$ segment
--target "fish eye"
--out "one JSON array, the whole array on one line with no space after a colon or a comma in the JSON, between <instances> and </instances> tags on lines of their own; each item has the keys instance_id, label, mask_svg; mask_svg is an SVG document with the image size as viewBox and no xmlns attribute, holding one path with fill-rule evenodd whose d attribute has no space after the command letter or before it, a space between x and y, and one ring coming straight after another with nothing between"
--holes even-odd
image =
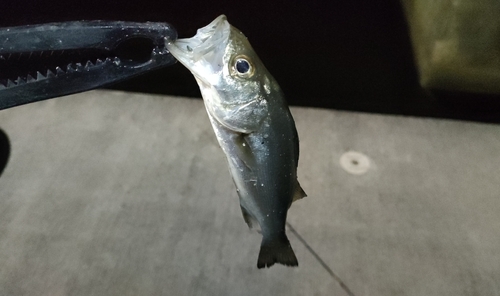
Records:
<instances>
[{"instance_id":1,"label":"fish eye","mask_svg":"<svg viewBox=\"0 0 500 296\"><path fill-rule=\"evenodd\" d=\"M238 59L236 62L236 70L241 74L245 74L249 72L250 68L250 64L244 59Z\"/></svg>"},{"instance_id":2,"label":"fish eye","mask_svg":"<svg viewBox=\"0 0 500 296\"><path fill-rule=\"evenodd\" d=\"M254 71L253 66L249 59L245 56L238 56L234 58L233 66L233 70L236 75L240 77L245 78L252 76Z\"/></svg>"}]
</instances>

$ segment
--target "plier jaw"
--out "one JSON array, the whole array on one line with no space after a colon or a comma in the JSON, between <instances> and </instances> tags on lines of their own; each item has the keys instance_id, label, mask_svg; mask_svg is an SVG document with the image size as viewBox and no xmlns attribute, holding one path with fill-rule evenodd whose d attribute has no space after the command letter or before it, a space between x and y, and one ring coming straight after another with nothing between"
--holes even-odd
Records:
<instances>
[{"instance_id":1,"label":"plier jaw","mask_svg":"<svg viewBox=\"0 0 500 296\"><path fill-rule=\"evenodd\" d=\"M74 22L57 23L6 28L0 28L0 109L12 107L51 98L85 91L132 77L176 62L175 58L169 53L165 46L167 42L174 41L177 37L177 33L173 27L166 23L149 23L93 21L78 21Z\"/></svg>"}]
</instances>

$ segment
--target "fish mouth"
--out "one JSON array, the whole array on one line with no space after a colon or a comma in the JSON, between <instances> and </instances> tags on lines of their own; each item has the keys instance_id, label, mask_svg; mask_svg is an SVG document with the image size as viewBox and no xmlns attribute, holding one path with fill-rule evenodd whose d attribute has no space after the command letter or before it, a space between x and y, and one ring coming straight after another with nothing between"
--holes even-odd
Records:
<instances>
[{"instance_id":1,"label":"fish mouth","mask_svg":"<svg viewBox=\"0 0 500 296\"><path fill-rule=\"evenodd\" d=\"M176 41L167 43L167 48L174 57L191 71L195 77L201 80L206 80L207 76L221 71L223 67L223 58L226 47L229 41L230 30L230 26L225 15L220 15L208 25L197 30L197 34L190 38L177 39Z\"/></svg>"}]
</instances>

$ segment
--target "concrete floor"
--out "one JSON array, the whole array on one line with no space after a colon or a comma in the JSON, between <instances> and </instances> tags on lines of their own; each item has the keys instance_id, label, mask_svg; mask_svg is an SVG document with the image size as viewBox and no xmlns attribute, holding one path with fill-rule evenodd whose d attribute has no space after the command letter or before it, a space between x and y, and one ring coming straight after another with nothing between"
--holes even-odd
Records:
<instances>
[{"instance_id":1,"label":"concrete floor","mask_svg":"<svg viewBox=\"0 0 500 296\"><path fill-rule=\"evenodd\" d=\"M104 91L95 91L0 111L0 127L6 131L11 141L11 158L0 180L0 295L382 295L482 295L500 295L500 126L463 122L374 115L292 107L300 135L302 152L299 167L299 180L309 196L293 205L289 213L289 238L299 260L299 268L274 267L264 270L255 268L261 236L249 230L241 217L237 196L222 153L218 147L201 100L195 100ZM341 165L339 160L346 151L359 151L371 161L365 175L349 174Z\"/></svg>"}]
</instances>

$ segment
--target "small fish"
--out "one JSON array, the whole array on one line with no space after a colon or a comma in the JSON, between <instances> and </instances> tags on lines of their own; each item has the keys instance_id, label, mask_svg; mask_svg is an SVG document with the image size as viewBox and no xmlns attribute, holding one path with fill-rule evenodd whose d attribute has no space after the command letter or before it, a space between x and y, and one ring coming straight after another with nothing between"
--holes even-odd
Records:
<instances>
[{"instance_id":1,"label":"small fish","mask_svg":"<svg viewBox=\"0 0 500 296\"><path fill-rule=\"evenodd\" d=\"M297 168L299 153L298 137L294 121L278 84L259 59L245 36L237 29L229 24L225 16L221 15L208 25L199 29L194 37L167 43L167 50L192 72L200 88L210 120L219 143L227 158L231 174L237 190L244 219L250 228L259 227L263 237L257 265L258 268L269 267L276 263L291 266L299 265L285 232L287 212L292 202L306 196L297 180Z\"/></svg>"}]
</instances>

